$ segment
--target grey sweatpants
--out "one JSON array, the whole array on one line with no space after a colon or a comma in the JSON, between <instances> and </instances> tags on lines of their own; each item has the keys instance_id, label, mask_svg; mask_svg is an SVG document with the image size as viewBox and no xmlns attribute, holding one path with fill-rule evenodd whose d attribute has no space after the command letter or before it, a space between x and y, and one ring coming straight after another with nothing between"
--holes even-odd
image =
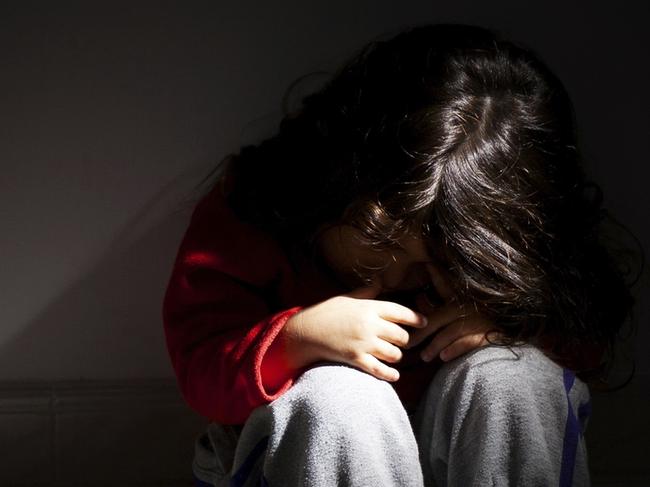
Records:
<instances>
[{"instance_id":1,"label":"grey sweatpants","mask_svg":"<svg viewBox=\"0 0 650 487\"><path fill-rule=\"evenodd\" d=\"M459 486L549 486L590 485L583 434L589 411L588 388L570 372L553 363L535 348L527 346L510 349L490 345L444 365L434 378L415 415L409 417L390 384L348 366L337 364L320 365L305 372L288 392L272 403L255 410L238 436L229 428L213 424L197 439L193 466L195 477L216 486Z\"/></svg>"}]
</instances>

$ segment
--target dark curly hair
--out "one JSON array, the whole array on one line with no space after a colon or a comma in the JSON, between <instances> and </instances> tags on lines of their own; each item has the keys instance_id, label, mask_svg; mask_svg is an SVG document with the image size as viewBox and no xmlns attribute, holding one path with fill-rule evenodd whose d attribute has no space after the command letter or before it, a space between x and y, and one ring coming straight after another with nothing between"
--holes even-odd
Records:
<instances>
[{"instance_id":1,"label":"dark curly hair","mask_svg":"<svg viewBox=\"0 0 650 487\"><path fill-rule=\"evenodd\" d=\"M341 67L321 89L304 97L299 110L284 115L276 135L226 158L222 167L234 183L228 199L240 217L265 229L289 246L312 243L324 223L351 224L362 231L364 243L378 249L394 247L406 231L426 235L432 255L437 255L452 273L456 292L494 320L504 334L499 343L541 343L560 360L580 370L580 360L573 360L578 351L593 348L610 352L634 302L619 262L603 241L601 224L606 217L599 186L588 180L583 170L573 106L564 86L533 50L503 39L497 33L481 27L455 24L412 26L389 39L370 42Z\"/></svg>"}]
</instances>

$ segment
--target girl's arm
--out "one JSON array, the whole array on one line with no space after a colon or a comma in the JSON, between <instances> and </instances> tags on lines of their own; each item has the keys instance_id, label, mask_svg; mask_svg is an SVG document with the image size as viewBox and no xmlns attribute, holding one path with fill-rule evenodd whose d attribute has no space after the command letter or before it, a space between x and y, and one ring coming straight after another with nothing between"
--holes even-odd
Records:
<instances>
[{"instance_id":1,"label":"girl's arm","mask_svg":"<svg viewBox=\"0 0 650 487\"><path fill-rule=\"evenodd\" d=\"M302 308L296 307L279 310L270 308L269 296L288 273L286 259L275 243L250 227L237 221L215 192L198 203L179 249L163 301L163 320L168 350L182 394L190 406L205 418L224 424L242 424L256 406L270 402L287 390L301 370L285 362L282 342L275 339L287 320Z\"/></svg>"},{"instance_id":2,"label":"girl's arm","mask_svg":"<svg viewBox=\"0 0 650 487\"><path fill-rule=\"evenodd\" d=\"M424 316L399 304L373 300L378 290L360 289L305 308L297 306L284 308L276 302L290 302L298 284L292 278L293 272L285 254L271 237L236 219L217 191L213 191L196 208L179 250L164 299L163 318L170 357L185 399L200 414L222 424L239 424L244 422L254 408L274 400L287 390L305 368L320 360L347 363L382 379L394 381L400 377L397 371L385 363L399 362L403 356L401 350L409 341L409 334L399 325L418 328L427 325ZM445 328L455 333L446 343L476 331L450 325ZM433 318L427 327L428 333L446 325L447 315ZM471 342L469 349L479 346L481 342Z\"/></svg>"}]
</instances>

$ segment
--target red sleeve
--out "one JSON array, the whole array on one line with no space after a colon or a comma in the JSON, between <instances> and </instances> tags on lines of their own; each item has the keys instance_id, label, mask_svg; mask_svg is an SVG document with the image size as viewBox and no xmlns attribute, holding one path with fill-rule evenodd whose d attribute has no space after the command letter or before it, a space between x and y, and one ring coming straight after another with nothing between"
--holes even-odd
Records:
<instances>
[{"instance_id":1,"label":"red sleeve","mask_svg":"<svg viewBox=\"0 0 650 487\"><path fill-rule=\"evenodd\" d=\"M300 310L298 306L282 310L272 309L273 294L289 274L286 258L275 241L251 226L239 222L225 205L222 197L214 191L198 203L179 249L163 301L163 320L167 346L182 394L191 407L209 420L225 424L242 424L254 408L274 400L288 389L302 371L290 368L285 359L283 345L278 335L288 318Z\"/></svg>"}]
</instances>

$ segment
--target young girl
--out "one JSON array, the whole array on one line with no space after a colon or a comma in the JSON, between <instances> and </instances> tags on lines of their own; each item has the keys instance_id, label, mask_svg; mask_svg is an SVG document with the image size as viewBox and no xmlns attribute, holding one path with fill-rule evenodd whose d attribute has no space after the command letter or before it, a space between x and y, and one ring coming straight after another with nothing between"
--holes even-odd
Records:
<instances>
[{"instance_id":1,"label":"young girl","mask_svg":"<svg viewBox=\"0 0 650 487\"><path fill-rule=\"evenodd\" d=\"M285 116L276 135L229 157L196 207L175 262L162 308L167 342L181 391L189 405L211 422L207 432L197 439L194 472L197 485L588 485L589 479L583 435L589 408L589 393L584 379L603 369L632 300L612 257L599 242L600 198L582 174L572 105L560 81L535 54L480 27L443 24L412 27L389 40L370 43L340 69L322 89L304 98L300 110Z\"/></svg>"}]
</instances>

